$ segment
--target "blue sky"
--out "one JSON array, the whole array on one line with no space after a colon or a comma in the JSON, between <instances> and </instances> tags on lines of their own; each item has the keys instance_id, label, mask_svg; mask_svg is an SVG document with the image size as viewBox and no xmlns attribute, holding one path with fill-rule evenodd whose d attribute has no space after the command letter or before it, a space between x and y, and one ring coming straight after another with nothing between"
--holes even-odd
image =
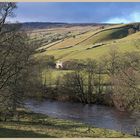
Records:
<instances>
[{"instance_id":1,"label":"blue sky","mask_svg":"<svg viewBox=\"0 0 140 140\"><path fill-rule=\"evenodd\" d=\"M39 2L33 3L29 2L27 3L23 2L19 2L18 4L17 2L18 8L15 10L16 16L13 21L26 22L59 22L78 23L119 23L140 22L140 2L112 2Z\"/></svg>"}]
</instances>

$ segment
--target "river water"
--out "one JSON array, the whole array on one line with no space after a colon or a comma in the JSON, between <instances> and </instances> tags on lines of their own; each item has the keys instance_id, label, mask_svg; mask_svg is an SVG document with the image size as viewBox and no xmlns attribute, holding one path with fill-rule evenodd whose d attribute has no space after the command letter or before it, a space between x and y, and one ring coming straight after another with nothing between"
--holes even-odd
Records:
<instances>
[{"instance_id":1,"label":"river water","mask_svg":"<svg viewBox=\"0 0 140 140\"><path fill-rule=\"evenodd\" d=\"M140 115L136 115L125 112L121 112L114 108L110 107L103 106L99 105L85 105L80 103L76 103L64 102L47 100L43 101L28 100L26 103L26 107L33 111L33 112L45 114L49 116L58 118L62 119L66 119L79 121L85 123L98 127L102 128L106 128L120 131L128 133L134 134L134 128L136 127L140 127Z\"/></svg>"}]
</instances>

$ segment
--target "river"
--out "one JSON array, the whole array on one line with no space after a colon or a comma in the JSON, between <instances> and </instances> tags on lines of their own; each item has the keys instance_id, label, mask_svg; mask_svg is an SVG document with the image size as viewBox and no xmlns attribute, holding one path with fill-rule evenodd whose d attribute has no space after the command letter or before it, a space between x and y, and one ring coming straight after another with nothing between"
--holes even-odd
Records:
<instances>
[{"instance_id":1,"label":"river","mask_svg":"<svg viewBox=\"0 0 140 140\"><path fill-rule=\"evenodd\" d=\"M140 115L136 115L125 112L121 112L116 109L112 107L108 107L99 105L85 105L80 103L76 103L64 102L47 100L39 102L39 101L32 100L28 100L26 103L26 107L30 109L30 110L34 112L39 113L45 114L51 117L55 117L61 119L75 120L78 121L85 123L101 128L106 128L120 131L132 134L134 134L134 128L136 127L140 127Z\"/></svg>"}]
</instances>

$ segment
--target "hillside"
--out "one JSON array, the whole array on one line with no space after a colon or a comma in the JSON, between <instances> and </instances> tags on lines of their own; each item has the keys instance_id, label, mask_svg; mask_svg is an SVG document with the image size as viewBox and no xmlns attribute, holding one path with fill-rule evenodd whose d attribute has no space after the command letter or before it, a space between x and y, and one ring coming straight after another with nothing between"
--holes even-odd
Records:
<instances>
[{"instance_id":1,"label":"hillside","mask_svg":"<svg viewBox=\"0 0 140 140\"><path fill-rule=\"evenodd\" d=\"M138 40L140 39L139 34L139 23L134 23L130 24L115 25L105 26L91 26L79 27L81 26L76 27L72 27L67 29L67 34L65 28L59 28L59 32L55 29L52 33L60 33L59 37L63 35L64 33L68 35L66 36L62 36L64 37L57 40L57 39L46 45L41 46L38 50L40 50L40 52L36 54L37 59L38 58L44 57L47 55L53 55L57 59L63 60L63 61L71 59L83 59L90 58L97 59L107 54L108 50L113 46L117 46L122 52L134 50L138 50L139 48L140 41ZM76 29L77 28L77 30L73 30ZM53 37L54 36L50 37L53 38Z\"/></svg>"},{"instance_id":2,"label":"hillside","mask_svg":"<svg viewBox=\"0 0 140 140\"><path fill-rule=\"evenodd\" d=\"M42 29L56 28L56 27L60 28L61 27L65 27L69 28L70 27L74 27L75 25L75 27L79 26L83 27L88 26L102 26L111 25L113 24L99 23L70 23L56 22L24 22L26 23L22 23L22 25L23 29L27 30Z\"/></svg>"}]
</instances>

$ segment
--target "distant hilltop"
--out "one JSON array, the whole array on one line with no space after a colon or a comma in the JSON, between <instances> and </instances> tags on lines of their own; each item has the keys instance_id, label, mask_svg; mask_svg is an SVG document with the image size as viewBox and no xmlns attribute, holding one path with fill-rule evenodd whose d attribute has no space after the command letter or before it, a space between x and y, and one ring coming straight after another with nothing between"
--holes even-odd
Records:
<instances>
[{"instance_id":1,"label":"distant hilltop","mask_svg":"<svg viewBox=\"0 0 140 140\"><path fill-rule=\"evenodd\" d=\"M23 28L28 30L29 28L29 30L32 29L43 29L50 28L61 27L65 27L80 26L99 26L110 25L114 25L116 24L101 23L69 23L55 22L24 22L26 23L21 23L23 27Z\"/></svg>"}]
</instances>

